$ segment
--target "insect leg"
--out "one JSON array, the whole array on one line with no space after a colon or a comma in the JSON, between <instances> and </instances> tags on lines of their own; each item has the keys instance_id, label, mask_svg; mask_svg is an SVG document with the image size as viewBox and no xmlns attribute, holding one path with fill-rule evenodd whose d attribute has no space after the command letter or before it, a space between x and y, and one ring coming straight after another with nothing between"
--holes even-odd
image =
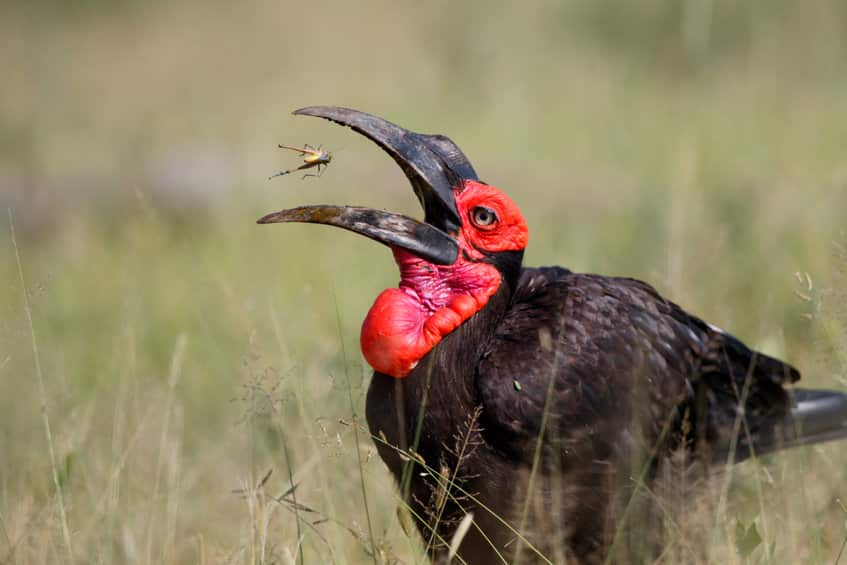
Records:
<instances>
[{"instance_id":1,"label":"insect leg","mask_svg":"<svg viewBox=\"0 0 847 565\"><path fill-rule=\"evenodd\" d=\"M317 174L307 174L302 177L304 179L307 177L321 177L326 168L326 163L319 163L316 165L317 169ZM321 169L321 166L325 167L323 168L325 169Z\"/></svg>"},{"instance_id":2,"label":"insect leg","mask_svg":"<svg viewBox=\"0 0 847 565\"><path fill-rule=\"evenodd\" d=\"M320 177L322 173L320 168L322 164L320 162L316 165L318 173L316 174L312 173L308 173L303 175L302 179L304 179L307 177Z\"/></svg>"},{"instance_id":3,"label":"insect leg","mask_svg":"<svg viewBox=\"0 0 847 565\"><path fill-rule=\"evenodd\" d=\"M280 143L277 147L293 151L300 153L301 156L306 154L310 152L304 148L289 146L281 144Z\"/></svg>"},{"instance_id":4,"label":"insect leg","mask_svg":"<svg viewBox=\"0 0 847 565\"><path fill-rule=\"evenodd\" d=\"M293 171L291 170L285 170L277 173L268 177L268 181L269 180L276 177L281 176L288 174L289 174Z\"/></svg>"}]
</instances>

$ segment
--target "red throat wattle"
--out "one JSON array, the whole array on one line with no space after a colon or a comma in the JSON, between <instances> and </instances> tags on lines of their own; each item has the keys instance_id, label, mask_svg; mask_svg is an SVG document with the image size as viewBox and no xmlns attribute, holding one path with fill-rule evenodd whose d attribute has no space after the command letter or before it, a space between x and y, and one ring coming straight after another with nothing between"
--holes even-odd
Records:
<instances>
[{"instance_id":1,"label":"red throat wattle","mask_svg":"<svg viewBox=\"0 0 847 565\"><path fill-rule=\"evenodd\" d=\"M474 181L465 181L455 191L457 208L464 222L458 236L460 248L459 257L454 264L445 266L432 264L402 249L392 248L401 276L399 287L386 289L378 296L363 322L360 339L362 351L367 361L376 371L399 378L404 377L413 370L420 360L447 335L483 308L501 284L501 274L495 266L482 260L487 253L524 249L528 238L526 223L515 203L496 188ZM480 209L493 214L494 220L480 223Z\"/></svg>"}]
</instances>

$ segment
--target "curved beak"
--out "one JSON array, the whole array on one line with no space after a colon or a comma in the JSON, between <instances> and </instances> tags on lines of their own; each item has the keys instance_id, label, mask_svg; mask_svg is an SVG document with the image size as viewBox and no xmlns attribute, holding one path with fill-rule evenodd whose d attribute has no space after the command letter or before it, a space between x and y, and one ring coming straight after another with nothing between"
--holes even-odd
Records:
<instances>
[{"instance_id":1,"label":"curved beak","mask_svg":"<svg viewBox=\"0 0 847 565\"><path fill-rule=\"evenodd\" d=\"M403 215L369 208L346 206L305 206L268 214L256 221L260 224L298 222L324 224L339 227L354 232L391 247L401 247L432 263L443 265L453 264L458 257L458 243L454 238L435 227Z\"/></svg>"},{"instance_id":2,"label":"curved beak","mask_svg":"<svg viewBox=\"0 0 847 565\"><path fill-rule=\"evenodd\" d=\"M425 212L425 223L401 215L373 209L343 206L310 206L281 211L261 218L257 223L297 222L320 223L345 228L390 246L402 247L429 261L440 264L452 264L458 258L458 245L454 237L462 225L453 191L464 180L478 180L476 173L467 158L455 143L445 136L419 133L407 130L380 117L348 108L325 106L313 106L296 110L293 114L320 117L351 128L374 142L393 158L405 173Z\"/></svg>"}]
</instances>

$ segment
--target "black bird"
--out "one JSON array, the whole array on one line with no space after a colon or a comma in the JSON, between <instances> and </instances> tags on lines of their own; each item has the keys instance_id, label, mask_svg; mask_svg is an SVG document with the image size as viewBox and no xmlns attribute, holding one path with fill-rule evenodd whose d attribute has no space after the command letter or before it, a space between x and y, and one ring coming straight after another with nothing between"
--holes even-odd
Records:
<instances>
[{"instance_id":1,"label":"black bird","mask_svg":"<svg viewBox=\"0 0 847 565\"><path fill-rule=\"evenodd\" d=\"M382 210L343 206L309 206L280 211L261 218L258 223L307 222L332 225L359 233L390 247L401 274L400 286L382 291L367 315L361 331L362 352L375 371L367 396L367 422L381 457L398 481L433 559L443 561L459 524L471 512L473 525L453 547L467 563L562 561L586 563L640 559L651 551L620 542L639 514L631 509L642 487L649 488L674 457L706 467L794 446L847 437L847 396L837 392L787 388L801 377L791 365L752 350L731 335L690 314L639 280L573 272L559 267L527 268L521 264L529 233L520 209L501 191L481 181L463 152L448 137L415 133L373 115L339 107L307 107L294 114L322 117L348 127L374 141L401 166L424 209L424 222Z\"/></svg>"}]
</instances>

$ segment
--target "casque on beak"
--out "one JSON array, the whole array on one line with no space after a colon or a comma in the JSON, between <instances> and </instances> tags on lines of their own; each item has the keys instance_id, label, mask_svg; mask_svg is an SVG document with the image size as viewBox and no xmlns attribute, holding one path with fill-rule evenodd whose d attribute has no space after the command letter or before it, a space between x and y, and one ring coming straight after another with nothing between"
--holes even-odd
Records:
<instances>
[{"instance_id":1,"label":"casque on beak","mask_svg":"<svg viewBox=\"0 0 847 565\"><path fill-rule=\"evenodd\" d=\"M400 127L382 118L358 111L339 107L313 106L296 110L293 114L321 117L350 128L375 142L394 159L405 173L425 212L425 221L421 222L402 215L375 209L347 206L307 206L279 211L260 218L257 223L304 222L332 225L355 232L392 247L401 247L430 262L446 265L454 263L458 257L458 243L455 237L462 223L457 210L453 189L463 180L478 180L472 165L455 143L445 136L416 133Z\"/></svg>"}]
</instances>

